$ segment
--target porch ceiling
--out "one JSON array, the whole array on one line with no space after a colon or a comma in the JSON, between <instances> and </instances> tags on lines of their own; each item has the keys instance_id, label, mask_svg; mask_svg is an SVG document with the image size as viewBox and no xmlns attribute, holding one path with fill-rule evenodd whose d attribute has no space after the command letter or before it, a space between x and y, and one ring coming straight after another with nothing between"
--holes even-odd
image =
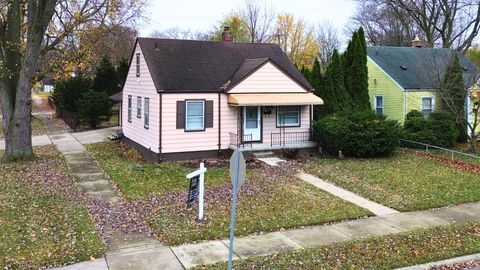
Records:
<instances>
[{"instance_id":1,"label":"porch ceiling","mask_svg":"<svg viewBox=\"0 0 480 270\"><path fill-rule=\"evenodd\" d=\"M264 94L229 94L228 99L228 104L231 106L276 106L299 105L322 105L324 104L323 100L312 93L266 93Z\"/></svg>"}]
</instances>

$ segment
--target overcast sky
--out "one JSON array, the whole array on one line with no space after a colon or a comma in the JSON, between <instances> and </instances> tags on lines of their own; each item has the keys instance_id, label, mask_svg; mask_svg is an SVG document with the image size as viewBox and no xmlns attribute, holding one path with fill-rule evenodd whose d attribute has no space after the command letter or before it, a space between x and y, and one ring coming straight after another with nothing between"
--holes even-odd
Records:
<instances>
[{"instance_id":1,"label":"overcast sky","mask_svg":"<svg viewBox=\"0 0 480 270\"><path fill-rule=\"evenodd\" d=\"M140 29L140 36L147 36L155 30L162 31L171 28L178 27L182 29L189 29L193 31L203 31L210 30L222 17L230 12L233 8L241 6L244 0L149 0L150 4L147 9L147 19ZM348 22L348 18L355 12L355 5L353 0L266 0L268 5L272 6L274 10L280 13L285 12L292 13L298 18L303 18L307 22L313 25L319 24L324 21L329 21L337 27L341 33Z\"/></svg>"}]
</instances>

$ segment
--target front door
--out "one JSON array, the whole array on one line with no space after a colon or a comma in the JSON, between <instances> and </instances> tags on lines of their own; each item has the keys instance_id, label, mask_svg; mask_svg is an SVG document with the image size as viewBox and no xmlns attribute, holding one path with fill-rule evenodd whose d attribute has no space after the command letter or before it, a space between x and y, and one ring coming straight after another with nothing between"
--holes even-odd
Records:
<instances>
[{"instance_id":1,"label":"front door","mask_svg":"<svg viewBox=\"0 0 480 270\"><path fill-rule=\"evenodd\" d=\"M261 116L260 107L256 106L246 106L248 107L244 107L244 112L243 119L244 117L243 134L243 141L260 141L261 139Z\"/></svg>"}]
</instances>

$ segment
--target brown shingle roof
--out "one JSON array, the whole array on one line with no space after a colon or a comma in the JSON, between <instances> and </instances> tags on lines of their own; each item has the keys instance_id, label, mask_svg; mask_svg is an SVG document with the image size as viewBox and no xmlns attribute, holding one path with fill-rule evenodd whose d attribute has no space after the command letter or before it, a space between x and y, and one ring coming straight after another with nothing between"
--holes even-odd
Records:
<instances>
[{"instance_id":1,"label":"brown shingle roof","mask_svg":"<svg viewBox=\"0 0 480 270\"><path fill-rule=\"evenodd\" d=\"M201 41L147 38L137 38L145 58L156 88L160 91L197 92L216 92L229 81L238 80L263 63L269 58L291 77L308 90L313 90L310 85L283 52L277 44Z\"/></svg>"}]
</instances>

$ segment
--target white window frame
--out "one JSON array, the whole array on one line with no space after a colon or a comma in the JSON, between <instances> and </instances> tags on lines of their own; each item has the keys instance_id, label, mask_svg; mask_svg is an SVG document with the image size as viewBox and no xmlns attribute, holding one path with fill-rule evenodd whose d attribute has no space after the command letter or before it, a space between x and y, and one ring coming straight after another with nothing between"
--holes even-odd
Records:
<instances>
[{"instance_id":1,"label":"white window frame","mask_svg":"<svg viewBox=\"0 0 480 270\"><path fill-rule=\"evenodd\" d=\"M205 129L205 100L186 100L185 103L185 131L204 131ZM188 110L189 104L193 104L191 103L201 103L202 105L202 117L201 115L202 123L202 127L200 128L189 128L189 124L188 119L189 119ZM198 117L200 116L195 116Z\"/></svg>"},{"instance_id":2,"label":"white window frame","mask_svg":"<svg viewBox=\"0 0 480 270\"><path fill-rule=\"evenodd\" d=\"M421 99L421 111L424 117L427 118L433 111L434 113L435 107L435 97L433 96L422 96ZM431 99L431 108L430 108L431 110L429 114L428 115L427 117L423 111L428 109L424 109L423 104L423 100L426 99Z\"/></svg>"},{"instance_id":3,"label":"white window frame","mask_svg":"<svg viewBox=\"0 0 480 270\"><path fill-rule=\"evenodd\" d=\"M301 107L299 106L294 105L290 106L277 106L276 111L276 126L277 128L290 127L300 127L301 125ZM283 123L283 125L280 121L281 119L279 115L280 113L280 108L284 108L286 107L296 107L297 109L297 123L287 123L289 124Z\"/></svg>"},{"instance_id":4,"label":"white window frame","mask_svg":"<svg viewBox=\"0 0 480 270\"><path fill-rule=\"evenodd\" d=\"M140 77L140 53L137 53L136 56L136 77Z\"/></svg>"},{"instance_id":5,"label":"white window frame","mask_svg":"<svg viewBox=\"0 0 480 270\"><path fill-rule=\"evenodd\" d=\"M149 129L149 98L144 98L144 127L145 129Z\"/></svg>"},{"instance_id":6,"label":"white window frame","mask_svg":"<svg viewBox=\"0 0 480 270\"><path fill-rule=\"evenodd\" d=\"M127 108L128 113L127 114L127 120L130 124L132 121L132 96L130 95L128 95Z\"/></svg>"},{"instance_id":7,"label":"white window frame","mask_svg":"<svg viewBox=\"0 0 480 270\"><path fill-rule=\"evenodd\" d=\"M384 115L384 108L385 110L384 102L385 104L384 96L382 95L375 95L374 98L374 102L375 114L380 115ZM377 97L378 98L381 97L382 99L382 106L380 107L377 101ZM377 109L381 109L381 114L379 114L377 113Z\"/></svg>"},{"instance_id":8,"label":"white window frame","mask_svg":"<svg viewBox=\"0 0 480 270\"><path fill-rule=\"evenodd\" d=\"M142 109L142 97L138 96L137 97L137 118L140 119L141 119Z\"/></svg>"}]
</instances>

